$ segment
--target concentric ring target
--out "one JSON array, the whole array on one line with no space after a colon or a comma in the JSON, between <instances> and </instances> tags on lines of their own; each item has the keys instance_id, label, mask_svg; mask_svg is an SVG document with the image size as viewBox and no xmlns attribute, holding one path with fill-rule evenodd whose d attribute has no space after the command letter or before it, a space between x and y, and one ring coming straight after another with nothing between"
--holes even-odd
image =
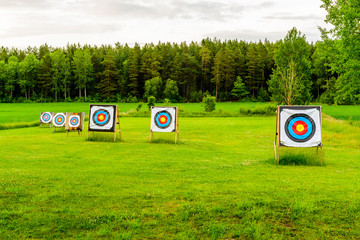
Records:
<instances>
[{"instance_id":1,"label":"concentric ring target","mask_svg":"<svg viewBox=\"0 0 360 240\"><path fill-rule=\"evenodd\" d=\"M314 135L316 130L316 126L314 120L309 116L305 114L299 113L301 114L295 114L289 117L286 122L285 125L285 132L286 134L292 141L297 142L305 142L312 138Z\"/></svg>"},{"instance_id":2,"label":"concentric ring target","mask_svg":"<svg viewBox=\"0 0 360 240\"><path fill-rule=\"evenodd\" d=\"M93 121L96 125L100 126L104 126L108 123L109 123L111 116L110 118L110 113L105 109L99 109L95 111L93 115Z\"/></svg>"},{"instance_id":3,"label":"concentric ring target","mask_svg":"<svg viewBox=\"0 0 360 240\"><path fill-rule=\"evenodd\" d=\"M172 117L170 113L168 111L164 110L165 111L161 111L157 113L156 114L154 119L155 125L159 128L164 129L169 127L172 121Z\"/></svg>"},{"instance_id":4,"label":"concentric ring target","mask_svg":"<svg viewBox=\"0 0 360 240\"><path fill-rule=\"evenodd\" d=\"M41 121L44 123L49 123L52 119L52 115L48 112L46 112L42 114L41 117Z\"/></svg>"},{"instance_id":5,"label":"concentric ring target","mask_svg":"<svg viewBox=\"0 0 360 240\"><path fill-rule=\"evenodd\" d=\"M72 115L71 117L70 115L69 122L69 127L78 127L80 123L80 116L76 115Z\"/></svg>"},{"instance_id":6,"label":"concentric ring target","mask_svg":"<svg viewBox=\"0 0 360 240\"><path fill-rule=\"evenodd\" d=\"M65 116L62 114L57 114L54 119L54 123L59 126L63 125L65 122Z\"/></svg>"}]
</instances>

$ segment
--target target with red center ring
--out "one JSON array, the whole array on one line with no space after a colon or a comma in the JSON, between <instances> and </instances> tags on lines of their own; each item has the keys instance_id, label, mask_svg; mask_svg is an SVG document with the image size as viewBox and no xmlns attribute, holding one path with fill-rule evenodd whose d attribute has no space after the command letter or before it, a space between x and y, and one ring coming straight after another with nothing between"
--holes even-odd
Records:
<instances>
[{"instance_id":1,"label":"target with red center ring","mask_svg":"<svg viewBox=\"0 0 360 240\"><path fill-rule=\"evenodd\" d=\"M115 131L116 121L117 106L115 105L90 105L89 124L89 131L96 131L113 132Z\"/></svg>"},{"instance_id":2,"label":"target with red center ring","mask_svg":"<svg viewBox=\"0 0 360 240\"><path fill-rule=\"evenodd\" d=\"M155 118L154 120L157 127L163 129L168 128L170 125L172 121L172 119L171 115L168 111L164 110L165 111L158 112L156 113Z\"/></svg>"},{"instance_id":3,"label":"target with red center ring","mask_svg":"<svg viewBox=\"0 0 360 240\"><path fill-rule=\"evenodd\" d=\"M76 128L80 126L80 116L78 115L71 115L69 118L69 127Z\"/></svg>"},{"instance_id":4,"label":"target with red center ring","mask_svg":"<svg viewBox=\"0 0 360 240\"><path fill-rule=\"evenodd\" d=\"M305 142L312 138L316 130L316 127L313 119L309 116L305 114L295 114L288 118L285 124L285 132L289 138L295 142Z\"/></svg>"},{"instance_id":5,"label":"target with red center ring","mask_svg":"<svg viewBox=\"0 0 360 240\"><path fill-rule=\"evenodd\" d=\"M175 132L177 128L177 108L175 107L152 107L151 110L151 128L150 128L152 132Z\"/></svg>"},{"instance_id":6,"label":"target with red center ring","mask_svg":"<svg viewBox=\"0 0 360 240\"><path fill-rule=\"evenodd\" d=\"M279 119L278 123L279 135L279 146L294 147L317 147L322 146L321 113L321 106L278 106L278 115Z\"/></svg>"},{"instance_id":7,"label":"target with red center ring","mask_svg":"<svg viewBox=\"0 0 360 240\"><path fill-rule=\"evenodd\" d=\"M99 126L103 126L107 124L110 120L110 116L109 112L105 109L100 109L96 111L95 111L93 116L93 120L95 124Z\"/></svg>"},{"instance_id":8,"label":"target with red center ring","mask_svg":"<svg viewBox=\"0 0 360 240\"><path fill-rule=\"evenodd\" d=\"M45 112L41 114L40 118L40 122L45 123L50 123L52 119L52 114L49 112Z\"/></svg>"},{"instance_id":9,"label":"target with red center ring","mask_svg":"<svg viewBox=\"0 0 360 240\"><path fill-rule=\"evenodd\" d=\"M64 113L58 113L54 116L53 121L53 125L56 127L60 127L65 126L65 123L66 117Z\"/></svg>"}]
</instances>

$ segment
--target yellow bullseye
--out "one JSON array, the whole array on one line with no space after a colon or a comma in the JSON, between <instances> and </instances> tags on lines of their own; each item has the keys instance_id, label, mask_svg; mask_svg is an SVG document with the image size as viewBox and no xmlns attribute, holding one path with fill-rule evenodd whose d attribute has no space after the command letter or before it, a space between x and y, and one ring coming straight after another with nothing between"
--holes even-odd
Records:
<instances>
[{"instance_id":1,"label":"yellow bullseye","mask_svg":"<svg viewBox=\"0 0 360 240\"><path fill-rule=\"evenodd\" d=\"M165 117L161 117L160 120L160 122L165 122L166 120L166 118Z\"/></svg>"},{"instance_id":2,"label":"yellow bullseye","mask_svg":"<svg viewBox=\"0 0 360 240\"><path fill-rule=\"evenodd\" d=\"M100 121L104 120L105 117L102 115L100 115L99 118Z\"/></svg>"},{"instance_id":3,"label":"yellow bullseye","mask_svg":"<svg viewBox=\"0 0 360 240\"><path fill-rule=\"evenodd\" d=\"M296 130L299 132L300 132L304 131L305 128L304 127L302 124L300 124L296 126Z\"/></svg>"}]
</instances>

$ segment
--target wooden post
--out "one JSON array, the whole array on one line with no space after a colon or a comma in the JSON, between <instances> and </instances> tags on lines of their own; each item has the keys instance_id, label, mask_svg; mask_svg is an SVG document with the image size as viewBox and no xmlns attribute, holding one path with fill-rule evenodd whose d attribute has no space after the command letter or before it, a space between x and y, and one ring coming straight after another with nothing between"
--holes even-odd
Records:
<instances>
[{"instance_id":1,"label":"wooden post","mask_svg":"<svg viewBox=\"0 0 360 240\"><path fill-rule=\"evenodd\" d=\"M322 160L323 154L323 148L321 144L321 168L322 166L323 158Z\"/></svg>"},{"instance_id":2,"label":"wooden post","mask_svg":"<svg viewBox=\"0 0 360 240\"><path fill-rule=\"evenodd\" d=\"M176 109L176 118L175 133L175 143L176 145L179 135L178 137L179 132L178 127L178 106Z\"/></svg>"},{"instance_id":3,"label":"wooden post","mask_svg":"<svg viewBox=\"0 0 360 240\"><path fill-rule=\"evenodd\" d=\"M276 160L279 165L279 154L278 145L280 142L278 130L280 130L279 121L279 106L277 106L276 123L276 130L274 144L274 148L275 162Z\"/></svg>"}]
</instances>

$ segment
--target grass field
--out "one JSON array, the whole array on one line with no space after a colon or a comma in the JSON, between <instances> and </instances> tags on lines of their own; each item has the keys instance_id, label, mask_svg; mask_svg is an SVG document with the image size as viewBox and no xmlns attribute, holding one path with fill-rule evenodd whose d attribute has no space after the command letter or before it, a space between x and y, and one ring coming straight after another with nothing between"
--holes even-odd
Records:
<instances>
[{"instance_id":1,"label":"grass field","mask_svg":"<svg viewBox=\"0 0 360 240\"><path fill-rule=\"evenodd\" d=\"M360 193L359 189L360 163L360 129L343 121L324 116L323 133L325 167L318 167L318 158L310 164L298 166L296 160L288 165L274 165L273 143L275 127L275 117L267 117L205 118L180 118L180 144L173 144L173 134L154 134L157 143L149 143L150 118L121 118L123 140L116 142L86 141L86 132L82 138L71 132L67 138L64 132L55 132L47 127L33 127L0 131L0 221L0 239L44 239L62 238L85 239L287 239L360 239ZM29 105L0 105L0 122L7 122L6 113L21 109L27 117L24 121L32 121L33 114L38 119L43 107L48 110L50 106L30 105L35 114L29 112ZM88 104L71 105L53 104L53 111L88 111ZM306 149L296 154L317 154L315 149ZM120 109L136 109L136 105L120 105ZM291 155L289 149L281 149L281 156ZM183 105L184 109L198 109L195 105ZM225 105L231 110L241 106Z\"/></svg>"}]
</instances>

